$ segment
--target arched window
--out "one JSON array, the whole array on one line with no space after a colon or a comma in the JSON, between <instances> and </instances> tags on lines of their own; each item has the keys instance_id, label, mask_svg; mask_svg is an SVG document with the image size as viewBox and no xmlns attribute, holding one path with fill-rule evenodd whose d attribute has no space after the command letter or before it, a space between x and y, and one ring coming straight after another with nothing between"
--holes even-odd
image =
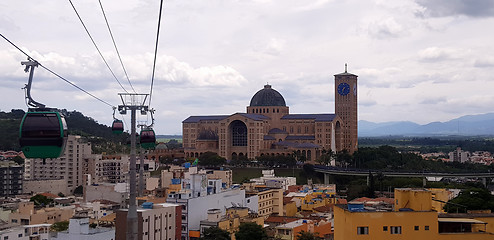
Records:
<instances>
[{"instance_id":1,"label":"arched window","mask_svg":"<svg viewBox=\"0 0 494 240\"><path fill-rule=\"evenodd\" d=\"M247 146L247 128L245 124L242 121L236 120L231 123L232 142L232 146Z\"/></svg>"}]
</instances>

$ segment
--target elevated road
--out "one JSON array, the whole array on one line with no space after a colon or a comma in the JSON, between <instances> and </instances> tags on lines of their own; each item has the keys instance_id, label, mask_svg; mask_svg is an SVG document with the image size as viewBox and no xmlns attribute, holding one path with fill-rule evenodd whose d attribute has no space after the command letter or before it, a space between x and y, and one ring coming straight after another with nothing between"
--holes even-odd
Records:
<instances>
[{"instance_id":1,"label":"elevated road","mask_svg":"<svg viewBox=\"0 0 494 240\"><path fill-rule=\"evenodd\" d=\"M329 183L329 175L359 176L369 176L369 172L373 174L381 174L388 177L412 177L416 178L437 177L445 177L452 178L456 177L469 178L494 178L494 172L487 172L465 173L456 173L434 172L406 172L390 171L386 171L362 169L349 169L329 166L315 165L313 169L317 172L324 173L325 179L325 183Z\"/></svg>"}]
</instances>

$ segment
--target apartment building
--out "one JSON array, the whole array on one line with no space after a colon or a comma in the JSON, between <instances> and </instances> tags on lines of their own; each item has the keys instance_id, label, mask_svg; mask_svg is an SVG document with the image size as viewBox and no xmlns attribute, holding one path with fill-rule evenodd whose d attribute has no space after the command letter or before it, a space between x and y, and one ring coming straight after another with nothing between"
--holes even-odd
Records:
<instances>
[{"instance_id":1,"label":"apartment building","mask_svg":"<svg viewBox=\"0 0 494 240\"><path fill-rule=\"evenodd\" d=\"M67 187L69 192L73 192L75 188L83 184L83 177L84 159L91 157L91 144L79 136L69 135L68 137L66 146L63 154L60 158L48 159L35 159L27 158L25 161L25 166L24 179L29 180L42 180L65 179L67 182Z\"/></svg>"},{"instance_id":2,"label":"apartment building","mask_svg":"<svg viewBox=\"0 0 494 240\"><path fill-rule=\"evenodd\" d=\"M0 161L0 197L5 197L14 196L22 193L22 188L23 182L22 178L23 174L23 167L11 161Z\"/></svg>"},{"instance_id":3,"label":"apartment building","mask_svg":"<svg viewBox=\"0 0 494 240\"><path fill-rule=\"evenodd\" d=\"M164 203L154 204L150 202L145 202L137 209L138 219L138 240L149 240L161 239L166 240L181 240L181 235L182 215L181 213L182 209L180 205L176 204ZM121 209L116 212L115 233L115 239L126 239L127 221L127 217L128 209Z\"/></svg>"}]
</instances>

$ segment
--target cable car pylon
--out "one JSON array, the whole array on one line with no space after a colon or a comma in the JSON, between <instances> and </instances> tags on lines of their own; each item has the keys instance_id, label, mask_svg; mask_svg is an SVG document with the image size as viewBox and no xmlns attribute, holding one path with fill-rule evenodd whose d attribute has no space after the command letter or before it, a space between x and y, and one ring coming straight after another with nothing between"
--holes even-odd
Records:
<instances>
[{"instance_id":1,"label":"cable car pylon","mask_svg":"<svg viewBox=\"0 0 494 240\"><path fill-rule=\"evenodd\" d=\"M127 216L127 227L126 240L138 240L138 217L137 213L136 190L136 112L137 110L141 111L141 114L145 114L149 111L148 106L144 105L149 94L125 93L118 93L122 101L122 105L119 105L118 108L120 114L125 115L128 110L132 111L131 112L131 134L130 138L131 142L130 163L130 167L129 178L130 182L129 191L129 206ZM141 168L143 167L141 163Z\"/></svg>"}]
</instances>

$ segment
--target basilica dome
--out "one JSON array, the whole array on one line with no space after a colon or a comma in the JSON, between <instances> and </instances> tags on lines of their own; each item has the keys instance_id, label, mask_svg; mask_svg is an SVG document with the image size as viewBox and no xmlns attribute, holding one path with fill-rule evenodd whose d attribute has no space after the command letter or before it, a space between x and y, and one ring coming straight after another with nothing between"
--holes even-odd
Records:
<instances>
[{"instance_id":1,"label":"basilica dome","mask_svg":"<svg viewBox=\"0 0 494 240\"><path fill-rule=\"evenodd\" d=\"M284 106L285 108L286 104L285 101L282 95L277 91L271 88L271 85L265 85L263 89L259 90L252 98L250 104L251 107L256 106Z\"/></svg>"}]
</instances>

